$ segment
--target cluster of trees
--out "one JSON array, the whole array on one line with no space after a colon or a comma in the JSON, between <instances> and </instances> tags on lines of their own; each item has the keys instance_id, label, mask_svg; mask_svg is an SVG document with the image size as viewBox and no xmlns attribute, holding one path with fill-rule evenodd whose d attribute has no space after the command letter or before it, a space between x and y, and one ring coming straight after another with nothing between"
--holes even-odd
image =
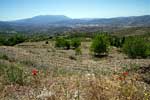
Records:
<instances>
[{"instance_id":1,"label":"cluster of trees","mask_svg":"<svg viewBox=\"0 0 150 100\"><path fill-rule=\"evenodd\" d=\"M26 40L26 37L22 35L16 34L15 35L7 36L1 36L0 39L0 45L12 46L23 42Z\"/></svg>"},{"instance_id":2,"label":"cluster of trees","mask_svg":"<svg viewBox=\"0 0 150 100\"><path fill-rule=\"evenodd\" d=\"M107 55L109 50L110 46L114 46L122 49L122 51L130 57L133 58L143 58L150 57L150 35L149 33L145 35L136 36L120 37L116 36L112 36L106 33L93 33L96 34L93 39L92 42L90 49L92 53L96 56L103 55ZM0 45L12 46L23 42L26 41L34 40L38 41L51 39L54 37L46 36L38 36L29 37L22 35L18 34L12 35L7 35L7 36L0 34ZM62 37L63 36L56 37L56 39L55 46L64 49L75 49L75 50L77 54L81 54L81 48L80 50L81 41L81 37L74 35L76 36ZM83 35L82 39L83 38L85 34L81 34Z\"/></svg>"},{"instance_id":3,"label":"cluster of trees","mask_svg":"<svg viewBox=\"0 0 150 100\"><path fill-rule=\"evenodd\" d=\"M148 35L144 36L134 36L122 37L112 36L106 33L99 33L95 35L92 41L92 43L90 49L90 51L94 54L92 55L99 56L108 55L109 48L112 46L114 46L118 48L122 48L120 49L131 58L143 58L150 57L150 39L148 43L147 36ZM58 47L65 49L68 49L73 48L80 54L81 51L79 47L81 44L81 42L79 38L70 38L58 37L60 38L56 38L55 46Z\"/></svg>"},{"instance_id":4,"label":"cluster of trees","mask_svg":"<svg viewBox=\"0 0 150 100\"><path fill-rule=\"evenodd\" d=\"M149 56L150 56L150 42L146 41L145 38L139 37L129 37L127 38L126 39L126 40L123 46L123 50L125 54L126 53L130 58L145 58Z\"/></svg>"},{"instance_id":5,"label":"cluster of trees","mask_svg":"<svg viewBox=\"0 0 150 100\"><path fill-rule=\"evenodd\" d=\"M98 55L108 54L108 52L110 45L115 46L123 49L121 50L131 58L143 58L150 57L150 41L149 43L145 37L138 36L126 37L127 38L123 37L114 37L113 35L113 37L106 34L99 34L97 35L96 35L92 42L91 48L90 48L93 53L97 56L97 55L100 56Z\"/></svg>"},{"instance_id":6,"label":"cluster of trees","mask_svg":"<svg viewBox=\"0 0 150 100\"><path fill-rule=\"evenodd\" d=\"M31 42L35 42L48 40L54 38L52 36L46 35L45 34L41 35L38 34L34 35L25 35L17 33L15 34L8 34L0 33L0 45L13 46L20 43L27 41Z\"/></svg>"},{"instance_id":7,"label":"cluster of trees","mask_svg":"<svg viewBox=\"0 0 150 100\"><path fill-rule=\"evenodd\" d=\"M64 49L68 49L73 48L74 49L78 48L81 44L81 43L80 39L77 38L69 39L62 37L58 37L56 38L55 47L63 48Z\"/></svg>"}]
</instances>

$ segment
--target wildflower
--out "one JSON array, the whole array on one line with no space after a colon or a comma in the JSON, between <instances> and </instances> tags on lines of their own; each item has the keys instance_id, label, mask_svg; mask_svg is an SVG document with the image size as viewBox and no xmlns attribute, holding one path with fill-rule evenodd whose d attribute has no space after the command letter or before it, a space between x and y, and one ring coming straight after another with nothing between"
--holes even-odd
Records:
<instances>
[{"instance_id":1,"label":"wildflower","mask_svg":"<svg viewBox=\"0 0 150 100\"><path fill-rule=\"evenodd\" d=\"M123 81L125 79L121 77L116 78L121 81Z\"/></svg>"},{"instance_id":2,"label":"wildflower","mask_svg":"<svg viewBox=\"0 0 150 100\"><path fill-rule=\"evenodd\" d=\"M32 75L37 75L38 71L35 69L32 70Z\"/></svg>"},{"instance_id":3,"label":"wildflower","mask_svg":"<svg viewBox=\"0 0 150 100\"><path fill-rule=\"evenodd\" d=\"M123 76L127 76L128 74L128 72L123 72L123 74L122 72Z\"/></svg>"}]
</instances>

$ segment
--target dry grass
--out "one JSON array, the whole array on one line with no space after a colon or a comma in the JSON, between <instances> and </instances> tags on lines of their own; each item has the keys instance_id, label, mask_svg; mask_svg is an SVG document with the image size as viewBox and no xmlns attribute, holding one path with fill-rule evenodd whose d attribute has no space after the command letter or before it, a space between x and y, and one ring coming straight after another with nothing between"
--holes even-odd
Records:
<instances>
[{"instance_id":1,"label":"dry grass","mask_svg":"<svg viewBox=\"0 0 150 100\"><path fill-rule=\"evenodd\" d=\"M22 86L18 84L6 84L6 80L1 74L0 81L0 92L1 90L0 99L3 100L150 100L150 85L144 83L140 76L140 75L136 66L140 66L138 68L142 66L150 66L150 59L129 59L116 48L113 47L110 49L109 56L101 58L93 58L90 54L89 50L90 42L83 42L81 47L82 55L75 55L75 50L59 50L55 48L53 41L49 41L49 44L45 44L45 42L23 43L14 47L10 47L0 46L0 53L7 56L7 59L0 58L0 68L4 65L9 66L13 64L21 66L24 70L25 77L24 78L25 82ZM32 75L32 69L36 68L38 71L37 75ZM124 76L122 73L128 71L128 76ZM77 59L70 59L71 56L75 57Z\"/></svg>"}]
</instances>

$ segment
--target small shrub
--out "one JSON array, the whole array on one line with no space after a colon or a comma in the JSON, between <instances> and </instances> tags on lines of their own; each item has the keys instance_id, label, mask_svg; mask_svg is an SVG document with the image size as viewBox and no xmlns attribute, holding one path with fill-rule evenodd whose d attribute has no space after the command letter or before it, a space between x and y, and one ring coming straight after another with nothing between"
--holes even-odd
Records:
<instances>
[{"instance_id":1,"label":"small shrub","mask_svg":"<svg viewBox=\"0 0 150 100\"><path fill-rule=\"evenodd\" d=\"M113 36L111 37L110 38L110 44L113 46L118 47L122 47L125 41L125 37L119 37Z\"/></svg>"},{"instance_id":2,"label":"small shrub","mask_svg":"<svg viewBox=\"0 0 150 100\"><path fill-rule=\"evenodd\" d=\"M56 38L55 47L63 47L64 39L62 38Z\"/></svg>"},{"instance_id":3,"label":"small shrub","mask_svg":"<svg viewBox=\"0 0 150 100\"><path fill-rule=\"evenodd\" d=\"M15 84L23 85L24 81L23 80L23 70L19 67L15 65L11 65L13 66L8 67L6 74L8 81L9 82Z\"/></svg>"},{"instance_id":4,"label":"small shrub","mask_svg":"<svg viewBox=\"0 0 150 100\"><path fill-rule=\"evenodd\" d=\"M81 55L82 53L81 48L76 48L75 51L75 55Z\"/></svg>"},{"instance_id":5,"label":"small shrub","mask_svg":"<svg viewBox=\"0 0 150 100\"><path fill-rule=\"evenodd\" d=\"M91 47L91 51L94 52L94 55L99 55L108 53L109 41L108 36L104 34L99 34L101 35L96 35L96 36L93 41Z\"/></svg>"},{"instance_id":6,"label":"small shrub","mask_svg":"<svg viewBox=\"0 0 150 100\"><path fill-rule=\"evenodd\" d=\"M73 48L77 48L81 45L81 41L80 40L75 38L76 39L72 39L71 44L71 45Z\"/></svg>"},{"instance_id":7,"label":"small shrub","mask_svg":"<svg viewBox=\"0 0 150 100\"><path fill-rule=\"evenodd\" d=\"M148 56L147 51L148 48L146 42L143 38L137 37L129 37L129 38L125 40L125 44L123 45L123 49L124 53L125 53L131 58L138 58L139 57L144 58Z\"/></svg>"},{"instance_id":8,"label":"small shrub","mask_svg":"<svg viewBox=\"0 0 150 100\"><path fill-rule=\"evenodd\" d=\"M70 50L70 45L71 45L69 40L65 40L64 43L64 48L68 50L69 48Z\"/></svg>"},{"instance_id":9,"label":"small shrub","mask_svg":"<svg viewBox=\"0 0 150 100\"><path fill-rule=\"evenodd\" d=\"M56 38L55 47L57 47L65 49L70 49L70 41L66 39L62 38Z\"/></svg>"},{"instance_id":10,"label":"small shrub","mask_svg":"<svg viewBox=\"0 0 150 100\"><path fill-rule=\"evenodd\" d=\"M0 37L0 46L3 45L4 45L5 41L6 38L5 38L1 36Z\"/></svg>"}]
</instances>

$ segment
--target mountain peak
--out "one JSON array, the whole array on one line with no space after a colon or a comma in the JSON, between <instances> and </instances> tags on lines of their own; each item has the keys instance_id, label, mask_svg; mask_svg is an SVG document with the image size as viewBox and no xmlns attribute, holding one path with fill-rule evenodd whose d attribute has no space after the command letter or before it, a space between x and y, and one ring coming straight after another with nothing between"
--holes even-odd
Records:
<instances>
[{"instance_id":1,"label":"mountain peak","mask_svg":"<svg viewBox=\"0 0 150 100\"><path fill-rule=\"evenodd\" d=\"M68 17L63 15L38 15L40 16L31 17L33 18L24 19L16 21L14 22L19 22L20 24L20 22L24 23L35 24L45 24L58 22L63 21L69 20L72 19Z\"/></svg>"},{"instance_id":2,"label":"mountain peak","mask_svg":"<svg viewBox=\"0 0 150 100\"><path fill-rule=\"evenodd\" d=\"M70 18L64 15L37 15L39 16L35 16L31 18L53 18L51 17L55 18L53 17L57 18L55 17L59 18L57 17L62 18L70 19Z\"/></svg>"}]
</instances>

